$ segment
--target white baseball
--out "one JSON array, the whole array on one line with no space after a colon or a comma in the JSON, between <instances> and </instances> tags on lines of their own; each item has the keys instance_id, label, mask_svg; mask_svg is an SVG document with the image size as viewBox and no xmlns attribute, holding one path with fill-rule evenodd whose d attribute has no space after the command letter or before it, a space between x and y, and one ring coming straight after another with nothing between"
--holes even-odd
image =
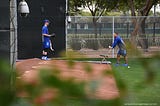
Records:
<instances>
[{"instance_id":1,"label":"white baseball","mask_svg":"<svg viewBox=\"0 0 160 106\"><path fill-rule=\"evenodd\" d=\"M109 48L112 48L110 45Z\"/></svg>"},{"instance_id":2,"label":"white baseball","mask_svg":"<svg viewBox=\"0 0 160 106\"><path fill-rule=\"evenodd\" d=\"M130 66L127 67L130 68Z\"/></svg>"}]
</instances>

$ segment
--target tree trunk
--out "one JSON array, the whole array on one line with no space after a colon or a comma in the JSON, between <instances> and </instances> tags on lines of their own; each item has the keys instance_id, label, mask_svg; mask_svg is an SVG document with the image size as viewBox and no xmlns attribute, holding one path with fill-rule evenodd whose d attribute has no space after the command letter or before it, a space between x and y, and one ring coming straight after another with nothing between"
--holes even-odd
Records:
<instances>
[{"instance_id":1,"label":"tree trunk","mask_svg":"<svg viewBox=\"0 0 160 106\"><path fill-rule=\"evenodd\" d=\"M148 40L146 39L145 32L145 23L146 17L140 17L139 19L133 18L135 19L132 19L133 24L135 28L133 32L131 34L131 41L133 45L136 44L136 39L135 39L138 34L140 39L138 40L140 44L140 46L141 46L143 50L147 51L148 47ZM154 3L153 0L146 0L144 7L143 5L141 9L140 7L138 11L138 16L148 16L148 14ZM136 16L135 12L136 10L134 4L135 1L133 0L129 0L129 4L131 9L131 14L132 16Z\"/></svg>"},{"instance_id":2,"label":"tree trunk","mask_svg":"<svg viewBox=\"0 0 160 106\"><path fill-rule=\"evenodd\" d=\"M139 22L140 25L138 26L140 26L138 31L139 39L140 40L138 40L140 45L145 52L147 51L148 47L148 41L146 37L145 30L145 22L146 18L141 18Z\"/></svg>"},{"instance_id":3,"label":"tree trunk","mask_svg":"<svg viewBox=\"0 0 160 106\"><path fill-rule=\"evenodd\" d=\"M99 42L97 38L99 36L97 36L98 34L98 30L97 26L98 28L97 23L97 21L98 17L97 19L94 15L93 17L93 23L94 29L95 39L91 42L93 42L93 46L92 44L94 50L98 50L99 46Z\"/></svg>"},{"instance_id":4,"label":"tree trunk","mask_svg":"<svg viewBox=\"0 0 160 106\"><path fill-rule=\"evenodd\" d=\"M94 30L95 38L97 38L97 20L95 16L93 18L93 22Z\"/></svg>"},{"instance_id":5,"label":"tree trunk","mask_svg":"<svg viewBox=\"0 0 160 106\"><path fill-rule=\"evenodd\" d=\"M146 18L142 17L142 18L137 19L137 21L134 20L135 24L135 27L132 33L131 34L131 39L132 45L137 45L136 38L137 34L139 37L138 42L143 50L146 51L147 51L148 47L148 41L145 34L145 22Z\"/></svg>"},{"instance_id":6,"label":"tree trunk","mask_svg":"<svg viewBox=\"0 0 160 106\"><path fill-rule=\"evenodd\" d=\"M136 43L136 38L139 26L137 23L137 19L135 18L133 18L132 21L134 28L134 29L131 33L131 37L130 42L131 40L131 45L135 48L136 48L137 42Z\"/></svg>"}]
</instances>

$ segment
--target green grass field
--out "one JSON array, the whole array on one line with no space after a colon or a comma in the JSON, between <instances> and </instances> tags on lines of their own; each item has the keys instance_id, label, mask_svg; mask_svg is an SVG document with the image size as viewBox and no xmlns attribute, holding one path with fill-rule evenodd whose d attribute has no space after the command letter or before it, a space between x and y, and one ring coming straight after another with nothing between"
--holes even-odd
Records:
<instances>
[{"instance_id":1,"label":"green grass field","mask_svg":"<svg viewBox=\"0 0 160 106\"><path fill-rule=\"evenodd\" d=\"M130 68L122 66L121 65L116 67L114 64L116 63L116 59L107 59L112 62L112 66L115 77L115 78L117 81L117 85L119 85L119 89L122 93L122 99L121 97L122 103L122 105L127 105L138 106L136 105L158 106L160 105L160 68L160 61L159 57L155 57L151 58L141 58L129 59L129 64ZM76 59L81 61L92 60L94 61L101 60L102 59L95 59L91 58L93 59ZM123 59L121 59L121 64L123 64Z\"/></svg>"},{"instance_id":2,"label":"green grass field","mask_svg":"<svg viewBox=\"0 0 160 106\"><path fill-rule=\"evenodd\" d=\"M114 64L116 60L117 59L111 59L112 63L113 63L112 66L113 70L118 78L118 80L121 80L126 88L127 92L127 93L124 97L124 103L130 103L140 105L138 104L146 105L144 104L151 106L149 105L154 105L159 106L160 104L160 69L158 69L158 67L160 68L160 62L158 58L153 58L155 59L149 58L146 59L142 58L140 59L129 59L129 64L130 68L125 67L121 66L115 67ZM122 61L123 63L123 60Z\"/></svg>"}]
</instances>

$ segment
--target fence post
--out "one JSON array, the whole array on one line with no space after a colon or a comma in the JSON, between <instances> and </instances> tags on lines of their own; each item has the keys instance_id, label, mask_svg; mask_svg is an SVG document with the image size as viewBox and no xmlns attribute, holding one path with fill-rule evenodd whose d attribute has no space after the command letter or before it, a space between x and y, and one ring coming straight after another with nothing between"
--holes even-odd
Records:
<instances>
[{"instance_id":1,"label":"fence post","mask_svg":"<svg viewBox=\"0 0 160 106\"><path fill-rule=\"evenodd\" d=\"M12 0L11 2L10 0L10 30L11 28L10 33L10 62L12 66L13 67L14 67L17 59L17 4L16 0Z\"/></svg>"},{"instance_id":2,"label":"fence post","mask_svg":"<svg viewBox=\"0 0 160 106\"><path fill-rule=\"evenodd\" d=\"M113 35L115 31L113 30L115 30L114 27L114 19L115 19L113 15L112 24L112 44L114 41L114 36ZM112 49L112 58L114 58L114 49Z\"/></svg>"}]
</instances>

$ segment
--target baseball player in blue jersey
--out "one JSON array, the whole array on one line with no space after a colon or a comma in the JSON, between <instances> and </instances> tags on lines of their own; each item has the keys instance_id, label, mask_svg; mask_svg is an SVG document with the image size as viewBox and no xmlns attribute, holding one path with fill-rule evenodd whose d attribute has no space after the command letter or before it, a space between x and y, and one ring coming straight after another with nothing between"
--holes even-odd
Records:
<instances>
[{"instance_id":1,"label":"baseball player in blue jersey","mask_svg":"<svg viewBox=\"0 0 160 106\"><path fill-rule=\"evenodd\" d=\"M43 55L41 59L45 60L49 60L47 56L48 55L48 51L51 49L53 51L52 45L50 44L52 44L50 38L52 35L49 35L48 27L50 22L48 21L50 20L44 20L44 26L42 28L42 40L43 48L42 55Z\"/></svg>"},{"instance_id":2,"label":"baseball player in blue jersey","mask_svg":"<svg viewBox=\"0 0 160 106\"><path fill-rule=\"evenodd\" d=\"M124 58L125 62L126 63L122 65L127 66L128 66L127 56L126 47L125 43L124 42L120 36L119 36L117 32L116 31L113 35L114 37L114 41L111 47L110 45L109 48L115 48L117 45L119 49L117 55L117 64L115 65L119 65L120 61L120 56L122 55Z\"/></svg>"}]
</instances>

